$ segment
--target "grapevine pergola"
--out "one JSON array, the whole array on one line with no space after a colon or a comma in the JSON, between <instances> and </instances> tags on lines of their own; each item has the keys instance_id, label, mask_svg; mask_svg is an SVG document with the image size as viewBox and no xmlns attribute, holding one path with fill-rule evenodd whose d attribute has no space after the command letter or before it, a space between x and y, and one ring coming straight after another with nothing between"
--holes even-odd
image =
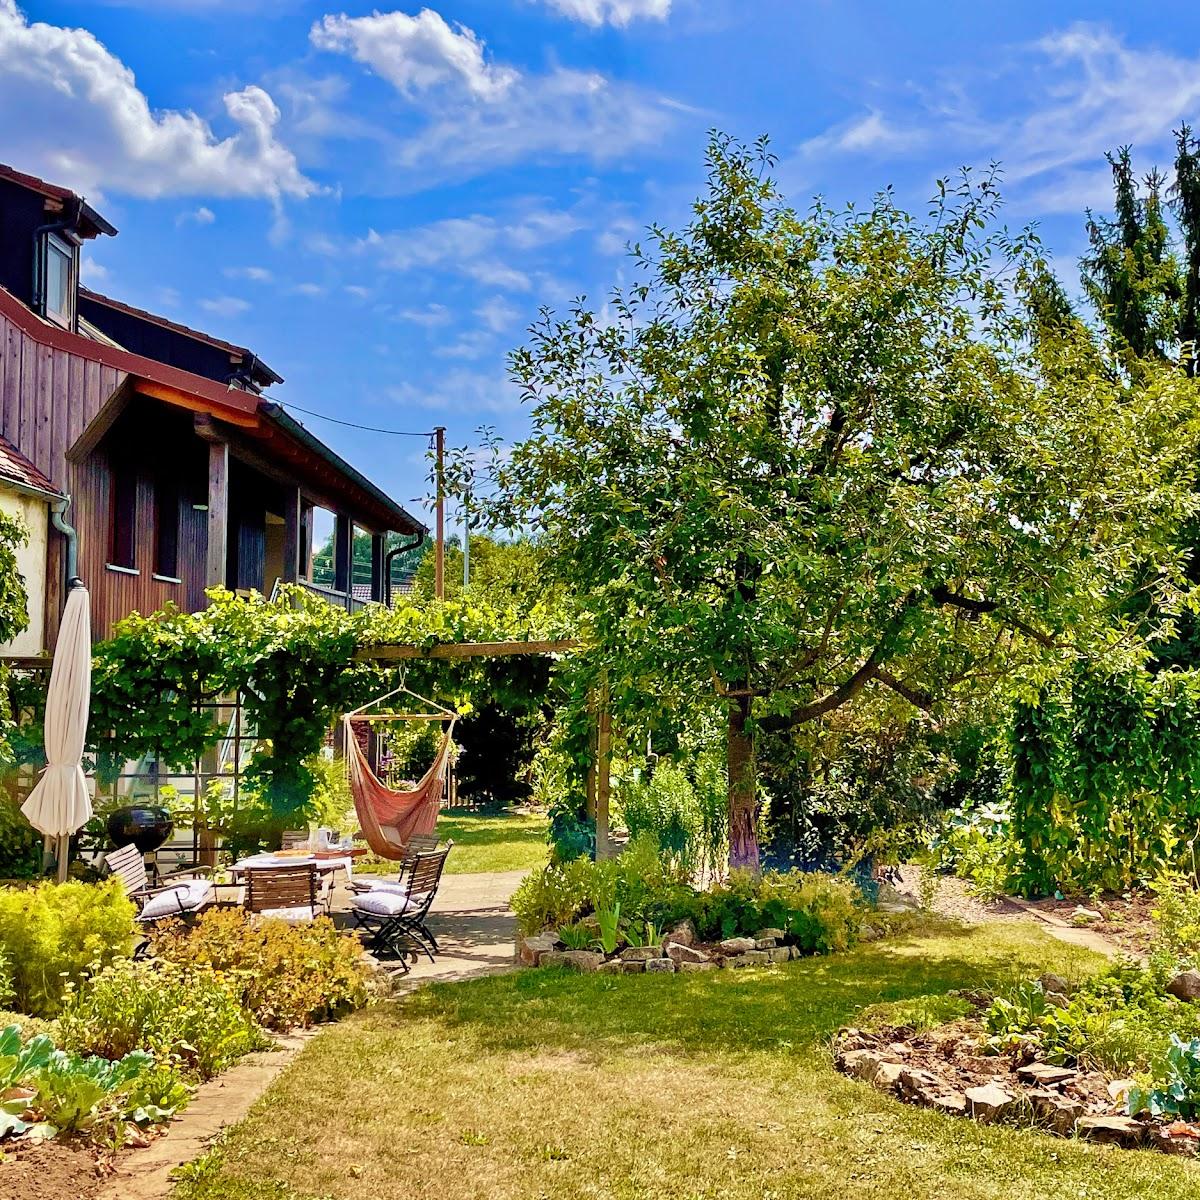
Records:
<instances>
[{"instance_id":1,"label":"grapevine pergola","mask_svg":"<svg viewBox=\"0 0 1200 1200\"><path fill-rule=\"evenodd\" d=\"M354 656L355 661L364 662L391 663L419 659L454 659L552 654L578 649L581 644L576 638L526 641L440 643L432 646L389 643L358 650ZM612 844L609 835L609 818L611 783L611 751L612 741L611 708L607 688L601 685L592 699L593 749L587 782L587 807L596 824L596 854L598 859L611 856Z\"/></svg>"}]
</instances>

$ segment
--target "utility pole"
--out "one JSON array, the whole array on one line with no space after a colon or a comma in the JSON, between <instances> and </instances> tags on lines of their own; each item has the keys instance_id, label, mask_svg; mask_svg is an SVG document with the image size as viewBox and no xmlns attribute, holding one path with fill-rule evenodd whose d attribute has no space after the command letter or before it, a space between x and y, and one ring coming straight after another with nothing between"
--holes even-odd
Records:
<instances>
[{"instance_id":1,"label":"utility pole","mask_svg":"<svg viewBox=\"0 0 1200 1200\"><path fill-rule=\"evenodd\" d=\"M470 571L470 519L469 515L470 493L468 492L464 495L463 512L463 587L464 595L469 585Z\"/></svg>"},{"instance_id":2,"label":"utility pole","mask_svg":"<svg viewBox=\"0 0 1200 1200\"><path fill-rule=\"evenodd\" d=\"M435 558L435 598L440 601L445 599L445 580L444 576L445 556L445 491L444 468L445 428L440 426L434 429L436 466L436 535Z\"/></svg>"}]
</instances>

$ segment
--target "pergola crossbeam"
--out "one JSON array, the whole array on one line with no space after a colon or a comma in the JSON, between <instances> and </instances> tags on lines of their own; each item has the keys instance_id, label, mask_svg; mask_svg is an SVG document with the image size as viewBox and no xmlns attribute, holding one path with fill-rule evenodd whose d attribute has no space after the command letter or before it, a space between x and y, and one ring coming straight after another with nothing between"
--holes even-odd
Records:
<instances>
[{"instance_id":1,"label":"pergola crossbeam","mask_svg":"<svg viewBox=\"0 0 1200 1200\"><path fill-rule=\"evenodd\" d=\"M358 650L353 657L358 662L384 662L420 659L457 659L479 657L496 657L560 653L579 648L581 643L577 638L531 641L441 643L426 647L413 644L387 644Z\"/></svg>"}]
</instances>

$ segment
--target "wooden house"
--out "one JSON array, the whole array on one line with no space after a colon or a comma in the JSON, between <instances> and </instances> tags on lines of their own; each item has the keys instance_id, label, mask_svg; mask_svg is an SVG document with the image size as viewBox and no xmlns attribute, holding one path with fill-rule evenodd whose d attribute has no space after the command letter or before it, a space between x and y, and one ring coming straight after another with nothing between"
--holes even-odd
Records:
<instances>
[{"instance_id":1,"label":"wooden house","mask_svg":"<svg viewBox=\"0 0 1200 1200\"><path fill-rule=\"evenodd\" d=\"M80 254L89 240L118 232L78 194L0 165L0 434L31 467L53 508L57 494L71 497L67 519L78 534L78 572L92 592L94 637L105 637L115 621L132 611L152 612L169 601L193 611L205 605L205 588L215 585L270 593L277 581L300 582L346 608L388 597L388 534L401 534L417 545L425 533L423 525L262 392L283 380L251 351L92 291L79 284ZM65 588L65 537L54 530L45 535L44 647L51 648ZM333 516L335 562L329 579L312 579L313 514L320 508ZM370 582L353 578L352 551L355 529L371 535Z\"/></svg>"}]
</instances>

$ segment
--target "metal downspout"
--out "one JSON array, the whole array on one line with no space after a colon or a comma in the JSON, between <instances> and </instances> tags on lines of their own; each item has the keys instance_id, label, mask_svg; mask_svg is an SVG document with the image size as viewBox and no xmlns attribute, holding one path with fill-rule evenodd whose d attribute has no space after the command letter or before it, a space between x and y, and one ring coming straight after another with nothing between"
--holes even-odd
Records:
<instances>
[{"instance_id":1,"label":"metal downspout","mask_svg":"<svg viewBox=\"0 0 1200 1200\"><path fill-rule=\"evenodd\" d=\"M52 506L50 517L52 526L67 538L66 560L67 591L82 585L82 581L78 575L78 536L76 530L64 519L71 503L71 497L65 496Z\"/></svg>"},{"instance_id":2,"label":"metal downspout","mask_svg":"<svg viewBox=\"0 0 1200 1200\"><path fill-rule=\"evenodd\" d=\"M392 562L399 555L415 549L422 545L425 540L425 531L419 530L412 542L395 547L384 555L384 591L385 605L390 608L392 603Z\"/></svg>"}]
</instances>

